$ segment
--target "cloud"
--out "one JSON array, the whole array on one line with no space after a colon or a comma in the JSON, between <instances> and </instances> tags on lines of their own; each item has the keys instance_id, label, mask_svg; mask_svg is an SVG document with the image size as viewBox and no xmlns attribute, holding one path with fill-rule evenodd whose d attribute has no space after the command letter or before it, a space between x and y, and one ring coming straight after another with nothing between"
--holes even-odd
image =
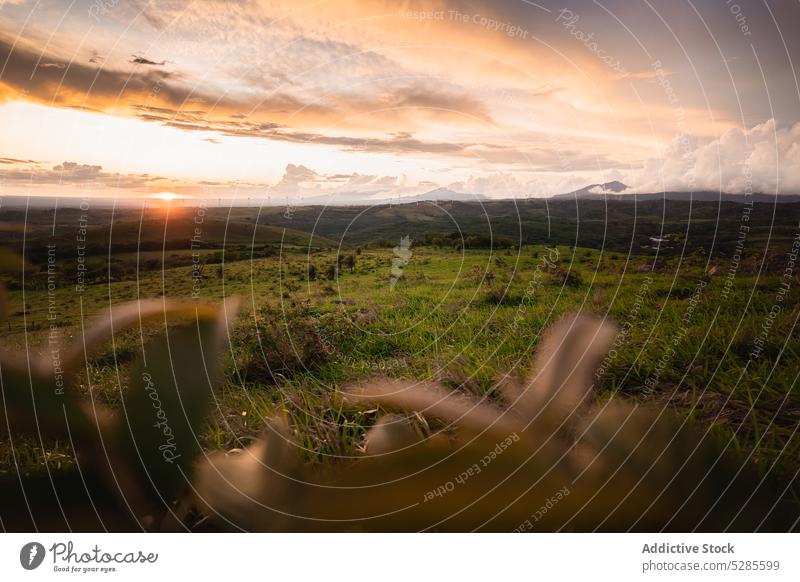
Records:
<instances>
[{"instance_id":1,"label":"cloud","mask_svg":"<svg viewBox=\"0 0 800 582\"><path fill-rule=\"evenodd\" d=\"M165 20L160 17L157 10L153 10L151 5L156 3L152 0L128 0L125 4L130 4L131 7L137 14L141 15L150 26L159 31L163 30L166 26L168 21Z\"/></svg>"},{"instance_id":2,"label":"cloud","mask_svg":"<svg viewBox=\"0 0 800 582\"><path fill-rule=\"evenodd\" d=\"M505 198L523 196L527 195L527 185L522 183L512 174L508 173L499 172L493 174L478 176L470 176L467 180L455 182L447 185L448 189L458 192L492 197Z\"/></svg>"},{"instance_id":3,"label":"cloud","mask_svg":"<svg viewBox=\"0 0 800 582\"><path fill-rule=\"evenodd\" d=\"M548 197L557 194L571 192L583 187L597 179L597 174L593 172L576 173L548 172L530 172L524 178L514 173L506 172L499 172L476 174L470 175L466 180L450 183L446 187L451 190L467 194L473 194L497 199L506 198Z\"/></svg>"},{"instance_id":4,"label":"cloud","mask_svg":"<svg viewBox=\"0 0 800 582\"><path fill-rule=\"evenodd\" d=\"M462 155L477 144L448 141L428 141L415 138L410 132L395 132L383 137L334 135L292 129L278 123L253 120L241 115L218 118L211 117L203 110L177 110L148 106L137 106L138 117L148 121L158 122L166 126L189 131L213 132L224 136L261 138L294 143L334 146L344 151L403 154L404 153L418 153Z\"/></svg>"},{"instance_id":5,"label":"cloud","mask_svg":"<svg viewBox=\"0 0 800 582\"><path fill-rule=\"evenodd\" d=\"M244 114L262 124L274 124L273 118L292 114L299 122L302 115L321 118L328 117L335 112L335 108L315 103L281 92L277 92L256 98L251 95L232 96L227 90L217 90L205 85L192 86L185 73L161 69L168 61L158 62L135 55L131 61L135 66L130 70L116 69L96 64L96 50L87 65L70 56L45 55L22 42L15 43L0 35L0 59L5 65L0 81L0 100L24 99L55 106L86 109L110 113L135 114L146 120L162 121L161 117L148 117L140 113L154 112L177 118L170 120L176 124L187 119L199 123L214 124L233 116ZM143 64L148 70L138 70Z\"/></svg>"},{"instance_id":6,"label":"cloud","mask_svg":"<svg viewBox=\"0 0 800 582\"><path fill-rule=\"evenodd\" d=\"M382 176L356 173L346 174L324 174L302 165L288 164L280 181L266 189L269 195L292 201L307 203L377 203L422 194L441 187L442 183L426 180L417 181L405 176ZM535 174L524 179L512 173L504 172L473 173L463 180L446 183L445 188L459 193L472 194L489 198L514 198L539 197L572 191L585 186L597 177L592 174L573 174L545 173ZM617 173L612 171L609 175Z\"/></svg>"},{"instance_id":7,"label":"cloud","mask_svg":"<svg viewBox=\"0 0 800 582\"><path fill-rule=\"evenodd\" d=\"M382 176L356 173L344 174L322 174L303 165L288 164L280 181L274 185L267 188L268 195L302 203L327 203L334 204L363 203L373 201L380 201L422 193L437 188L438 184L427 182L417 182L409 179L405 176Z\"/></svg>"},{"instance_id":8,"label":"cloud","mask_svg":"<svg viewBox=\"0 0 800 582\"><path fill-rule=\"evenodd\" d=\"M485 104L463 92L443 91L430 82L425 83L416 83L408 86L396 88L387 93L384 99L373 100L372 107L430 109L438 112L438 115L445 117L460 117L462 122L469 122L468 116L489 123L493 121Z\"/></svg>"},{"instance_id":9,"label":"cloud","mask_svg":"<svg viewBox=\"0 0 800 582\"><path fill-rule=\"evenodd\" d=\"M640 192L706 190L734 193L800 193L800 123L785 127L778 127L774 118L748 129L730 129L717 139L705 143L693 135L678 135L666 150L663 157L648 160L643 170L629 174L624 181Z\"/></svg>"},{"instance_id":10,"label":"cloud","mask_svg":"<svg viewBox=\"0 0 800 582\"><path fill-rule=\"evenodd\" d=\"M575 139L575 143L564 144L553 141L544 145L521 145L482 144L471 147L463 153L472 157L481 165L494 165L508 168L512 167L543 172L557 172L596 171L611 169L626 169L642 167L640 162L618 160L609 154L598 150L598 145L590 142L585 143L585 148L581 149L582 144ZM528 141L534 141L535 136L529 134Z\"/></svg>"},{"instance_id":11,"label":"cloud","mask_svg":"<svg viewBox=\"0 0 800 582\"><path fill-rule=\"evenodd\" d=\"M667 77L674 75L675 71L660 69L658 71L654 70L631 71L612 77L616 80L627 80L642 79L646 80Z\"/></svg>"},{"instance_id":12,"label":"cloud","mask_svg":"<svg viewBox=\"0 0 800 582\"><path fill-rule=\"evenodd\" d=\"M163 179L159 177L146 174L125 174L105 172L100 165L92 165L66 161L48 168L40 163L29 161L0 158L0 164L11 165L9 169L0 169L0 181L11 184L15 183L37 185L91 185L125 189L142 188Z\"/></svg>"},{"instance_id":13,"label":"cloud","mask_svg":"<svg viewBox=\"0 0 800 582\"><path fill-rule=\"evenodd\" d=\"M316 172L302 165L288 164L280 181L269 189L270 193L288 195L319 194L326 181L324 177Z\"/></svg>"},{"instance_id":14,"label":"cloud","mask_svg":"<svg viewBox=\"0 0 800 582\"><path fill-rule=\"evenodd\" d=\"M462 92L420 81L408 81L369 88L369 96L337 92L318 95L312 99L302 98L283 91L237 96L189 86L183 73L160 69L167 61L157 62L137 55L129 62L149 68L157 66L158 70L126 71L80 63L48 54L44 65L40 64L40 54L24 45L15 45L0 36L0 62L8 61L0 82L0 98L23 98L47 104L93 111L129 113L141 119L188 131L214 132L223 135L260 138L297 143L331 145L346 151L371 151L383 153L407 153L456 154L473 145L457 142L422 141L405 132L386 137L379 135L382 128L425 126L430 122L492 123L488 111L481 102ZM335 126L346 135L331 135L318 131L308 131L306 126L315 128ZM291 128L284 122L279 119L291 120Z\"/></svg>"}]
</instances>

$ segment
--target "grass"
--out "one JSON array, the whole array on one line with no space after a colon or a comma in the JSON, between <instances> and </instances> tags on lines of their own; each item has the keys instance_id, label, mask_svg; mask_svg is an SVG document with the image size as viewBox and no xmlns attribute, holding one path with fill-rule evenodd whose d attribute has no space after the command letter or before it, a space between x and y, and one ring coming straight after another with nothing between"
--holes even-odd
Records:
<instances>
[{"instance_id":1,"label":"grass","mask_svg":"<svg viewBox=\"0 0 800 582\"><path fill-rule=\"evenodd\" d=\"M344 409L333 396L338 386L376 376L439 379L452 388L492 398L508 374L523 374L543 329L566 312L581 310L611 317L624 329L595 386L602 397L616 395L671 408L695 420L766 470L792 479L800 467L800 441L795 433L800 419L800 399L796 385L800 342L795 327L800 308L800 289L792 283L756 357L752 352L781 286L781 265L766 273L738 272L729 291L725 291L726 260L720 258L717 273L708 276L706 257L667 258L651 271L652 257L635 257L583 248L558 247L557 259L545 246L527 245L518 250L459 250L417 246L399 281L391 287L392 249L367 249L358 254L353 272L343 267L332 281L324 275L336 262L336 250L322 248L311 254L290 248L278 256L206 265L198 301L215 301L234 294L244 296L244 312L232 328L224 382L216 391L216 405L201 439L207 449L242 448L265 427L265 418L284 413L307 459L324 463L335 457L353 455L363 448L364 429L374 423L375 412ZM142 272L133 279L87 286L81 295L70 288L9 293L10 315L3 332L5 344L34 350L47 339L49 307L54 306L60 333L71 341L80 341L80 320L116 303L146 297L189 297L194 287L189 265ZM114 348L90 361L81 384L87 395L115 405L119 399L118 377L124 378L143 341L137 332L117 336ZM15 463L25 472L43 471L45 458L56 459L63 468L73 463L66 443L13 442L0 442L0 471L10 471ZM308 262L316 266L316 280L308 280ZM699 294L695 290L700 280L709 281Z\"/></svg>"}]
</instances>

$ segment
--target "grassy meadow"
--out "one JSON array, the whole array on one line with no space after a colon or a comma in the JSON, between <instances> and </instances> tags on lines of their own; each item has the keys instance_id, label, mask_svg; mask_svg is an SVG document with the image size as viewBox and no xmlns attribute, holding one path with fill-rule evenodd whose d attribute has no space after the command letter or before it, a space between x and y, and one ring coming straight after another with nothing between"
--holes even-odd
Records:
<instances>
[{"instance_id":1,"label":"grassy meadow","mask_svg":"<svg viewBox=\"0 0 800 582\"><path fill-rule=\"evenodd\" d=\"M260 433L268 416L285 413L307 459L324 463L335 457L358 454L373 410L351 414L331 397L338 386L380 375L399 378L436 379L455 389L490 398L506 379L524 374L543 328L566 312L582 310L610 318L620 325L615 348L597 374L596 389L605 398L629 398L673 409L724 438L730 449L757 462L762 469L791 478L800 466L800 440L796 436L800 399L795 387L799 345L795 328L800 289L790 288L761 353L751 353L781 284L780 273L739 273L727 294L723 266L709 268L703 256L654 261L650 258L583 248L524 245L520 248L463 250L413 246L402 275L392 284L393 249L356 248L343 251L355 257L352 269L342 265L331 279L327 277L337 264L337 249L287 248L277 256L204 265L200 279L191 265L157 269L126 280L88 286L79 294L73 288L9 293L10 313L4 332L5 343L35 351L47 343L49 310L55 305L58 332L70 342L80 341L81 320L109 306L140 298L194 298L198 302L213 302L234 294L244 298L241 318L231 325L224 383L216 390L214 410L201 437L206 449L238 449ZM89 362L80 385L86 396L116 406L121 391L120 380L146 337L160 331L158 326L117 335L106 353ZM42 471L45 460L55 467L69 467L73 461L66 443L17 443L15 455L24 472ZM11 447L3 444L2 471L9 471L14 463ZM708 284L697 292L700 280Z\"/></svg>"}]
</instances>

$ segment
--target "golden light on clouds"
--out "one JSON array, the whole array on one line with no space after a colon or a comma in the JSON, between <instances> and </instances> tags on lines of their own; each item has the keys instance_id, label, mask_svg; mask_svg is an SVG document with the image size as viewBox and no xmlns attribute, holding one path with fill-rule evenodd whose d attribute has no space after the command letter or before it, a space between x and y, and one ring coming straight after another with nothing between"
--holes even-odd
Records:
<instances>
[{"instance_id":1,"label":"golden light on clouds","mask_svg":"<svg viewBox=\"0 0 800 582\"><path fill-rule=\"evenodd\" d=\"M553 2L369 1L319 2L305 8L293 2L265 1L242 4L156 0L142 6L126 3L64 6L56 2L39 4L32 19L33 2L6 4L0 12L0 155L0 193L91 191L93 195L151 196L153 192L174 192L194 196L316 197L333 194L352 200L411 194L433 187L483 188L486 195L539 196L563 192L595 182L619 179L634 187L683 187L675 168L689 165L709 172L708 147L739 137L759 143L715 148L732 156L717 165L761 164L757 176L779 175L758 183L757 188L800 189L800 166L785 141L795 138L800 90L792 86L791 63L800 61L796 41L783 45L773 23L760 13L749 15L751 51L744 51L736 21L728 22L724 7L703 7L691 18L673 6L632 9L628 2L575 2L568 10ZM307 169L315 179L297 182L292 167ZM706 183L734 184L717 170ZM782 6L787 23L799 11L795 6ZM761 151L769 142L778 154L770 161ZM769 123L774 135L754 129ZM675 154L675 140L688 145Z\"/></svg>"}]
</instances>

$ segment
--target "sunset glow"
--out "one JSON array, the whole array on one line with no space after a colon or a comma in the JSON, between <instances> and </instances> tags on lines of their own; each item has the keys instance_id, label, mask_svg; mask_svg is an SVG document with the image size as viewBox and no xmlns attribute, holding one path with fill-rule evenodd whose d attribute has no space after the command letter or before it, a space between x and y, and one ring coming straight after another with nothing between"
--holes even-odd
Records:
<instances>
[{"instance_id":1,"label":"sunset glow","mask_svg":"<svg viewBox=\"0 0 800 582\"><path fill-rule=\"evenodd\" d=\"M538 2L463 2L459 0L396 3L378 0L315 3L305 7L283 0L260 0L231 8L230 3L155 0L147 3L17 1L0 4L0 156L0 195L148 196L150 192L173 191L196 197L257 199L264 202L325 200L364 201L412 196L440 187L493 198L546 196L616 179L639 191L706 189L740 193L749 190L784 193L800 190L798 83L791 64L800 61L800 41L777 26L800 18L796 1L734 15L725 3L700 3L690 25L670 27L687 19L691 9L666 1L632 11L628 2Z\"/></svg>"},{"instance_id":2,"label":"sunset glow","mask_svg":"<svg viewBox=\"0 0 800 582\"><path fill-rule=\"evenodd\" d=\"M153 199L159 200L168 204L175 200L179 199L179 196L177 194L169 192L160 192L149 197Z\"/></svg>"}]
</instances>

